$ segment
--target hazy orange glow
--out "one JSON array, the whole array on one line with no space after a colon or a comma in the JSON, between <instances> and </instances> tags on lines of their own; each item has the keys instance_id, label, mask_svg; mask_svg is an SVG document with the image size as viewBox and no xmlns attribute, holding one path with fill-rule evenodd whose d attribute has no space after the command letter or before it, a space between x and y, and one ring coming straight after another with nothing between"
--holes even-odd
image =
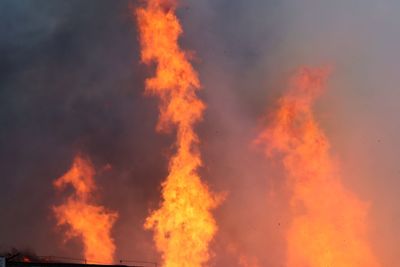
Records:
<instances>
[{"instance_id":1,"label":"hazy orange glow","mask_svg":"<svg viewBox=\"0 0 400 267\"><path fill-rule=\"evenodd\" d=\"M337 165L330 155L330 143L315 119L312 108L313 103L323 90L328 73L326 69L316 69L302 68L294 78L286 95L280 99L278 109L270 124L261 135L258 141L265 142L267 146L266 152L269 157L278 155L282 160L288 179L288 184L292 192L291 206L293 217L287 233L287 266L292 267L374 267L379 265L367 241L367 215L368 205L357 198L355 194L345 188Z\"/></svg>"},{"instance_id":2,"label":"hazy orange glow","mask_svg":"<svg viewBox=\"0 0 400 267\"><path fill-rule=\"evenodd\" d=\"M249 258L243 255L240 255L239 258L239 265L243 267L259 267L259 265L256 259L254 258Z\"/></svg>"},{"instance_id":3,"label":"hazy orange glow","mask_svg":"<svg viewBox=\"0 0 400 267\"><path fill-rule=\"evenodd\" d=\"M235 258L237 259L238 263L239 266L244 267L258 267L260 266L258 262L257 258L253 257L242 252L242 249L235 243L229 243L227 247L227 251L230 255L230 257Z\"/></svg>"},{"instance_id":4,"label":"hazy orange glow","mask_svg":"<svg viewBox=\"0 0 400 267\"><path fill-rule=\"evenodd\" d=\"M145 222L145 228L153 230L157 249L162 253L164 267L200 267L209 260L210 256L208 247L217 230L217 226L211 212L218 204L219 199L211 194L206 184L202 182L196 170L201 166L201 157L197 148L199 141L198 137L194 130L194 125L201 119L205 105L196 95L196 91L201 87L197 74L189 61L188 54L181 50L178 44L178 39L182 31L179 21L175 14L176 5L175 1L148 0L144 7L136 8L136 15L140 36L142 61L147 64L156 63L155 76L146 80L146 93L157 95L160 99L160 115L157 131L168 131L176 127L177 134L176 149L176 154L171 157L169 164L169 174L162 186L162 200L161 207L150 215Z\"/></svg>"},{"instance_id":5,"label":"hazy orange glow","mask_svg":"<svg viewBox=\"0 0 400 267\"><path fill-rule=\"evenodd\" d=\"M68 197L62 205L54 207L53 208L57 221L58 225L65 225L69 227L66 233L66 239L77 237L81 238L84 245L84 256L86 260L90 262L107 263L113 263L113 259L115 248L114 242L111 236L111 229L117 217L117 213L108 211L102 206L93 203L93 194L96 190L94 178L95 172L90 162L86 159L79 155L75 157L72 167L69 171L54 182L54 186L58 189L62 189L69 184L74 188L74 193Z\"/></svg>"}]
</instances>

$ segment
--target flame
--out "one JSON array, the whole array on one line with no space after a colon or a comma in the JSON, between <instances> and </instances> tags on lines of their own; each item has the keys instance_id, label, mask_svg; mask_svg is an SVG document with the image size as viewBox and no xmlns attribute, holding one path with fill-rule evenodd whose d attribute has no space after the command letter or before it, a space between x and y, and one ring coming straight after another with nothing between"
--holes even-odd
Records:
<instances>
[{"instance_id":1,"label":"flame","mask_svg":"<svg viewBox=\"0 0 400 267\"><path fill-rule=\"evenodd\" d=\"M93 194L96 190L94 178L95 172L90 161L77 154L70 170L54 182L54 186L58 189L63 189L66 185L71 185L75 191L66 200L62 205L53 207L58 226L65 225L69 226L66 234L66 238L80 237L84 245L84 255L86 259L101 263L112 263L115 250L114 240L111 237L111 229L117 217L117 213L108 211L104 207L93 203Z\"/></svg>"},{"instance_id":2,"label":"flame","mask_svg":"<svg viewBox=\"0 0 400 267\"><path fill-rule=\"evenodd\" d=\"M177 132L176 147L177 151L169 160L169 174L162 186L162 200L161 207L150 215L146 220L144 228L154 230L154 238L157 248L162 254L164 267L200 267L210 259L209 245L217 231L217 225L210 211L220 203L220 198L210 193L207 185L202 182L197 170L202 164L201 158L198 148L199 139L194 130L194 126L202 117L206 105L196 96L196 92L201 86L196 72L189 61L188 53L181 50L178 44L179 37L183 32L175 12L177 6L175 1L148 0L145 6L136 9L136 16L140 33L141 53L141 59L146 64L156 63L156 71L155 76L146 80L146 93L158 96L160 100L160 114L157 131L168 131L174 127Z\"/></svg>"},{"instance_id":3,"label":"flame","mask_svg":"<svg viewBox=\"0 0 400 267\"><path fill-rule=\"evenodd\" d=\"M296 75L287 94L279 102L279 107L270 126L263 131L258 140L267 144L266 154L271 157L275 153L281 156L292 192L291 206L294 217L287 233L287 267L319 267L323 266L332 267L374 267L379 265L367 241L367 215L368 205L360 200L351 192L344 187L337 165L331 157L329 141L315 119L312 108L313 102L322 91L329 71L325 69L317 69L303 68Z\"/></svg>"}]
</instances>

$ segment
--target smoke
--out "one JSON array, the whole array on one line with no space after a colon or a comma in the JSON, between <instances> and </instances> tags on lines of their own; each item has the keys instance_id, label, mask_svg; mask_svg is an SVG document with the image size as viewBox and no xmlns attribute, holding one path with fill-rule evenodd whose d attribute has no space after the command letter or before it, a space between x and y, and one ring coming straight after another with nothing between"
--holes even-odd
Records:
<instances>
[{"instance_id":1,"label":"smoke","mask_svg":"<svg viewBox=\"0 0 400 267\"><path fill-rule=\"evenodd\" d=\"M28 249L22 250L18 250L15 248L13 248L8 251L4 251L0 252L0 254L1 256L6 258L7 261L13 261L20 262L27 261L38 262L41 260L35 253L35 252Z\"/></svg>"},{"instance_id":2,"label":"smoke","mask_svg":"<svg viewBox=\"0 0 400 267\"><path fill-rule=\"evenodd\" d=\"M5 249L12 246L33 248L39 255L61 255L76 258L81 256L82 247L78 241L63 243L61 234L54 227L56 222L50 211L50 207L61 200L52 187L52 181L68 170L76 152L81 151L89 155L98 170L110 163L113 169L96 176L103 197L102 202L111 209L121 211L121 216L113 233L120 249L117 257L131 259L137 255L141 258L155 258L150 237L141 229L150 204L157 201L159 184L166 172L166 163L163 154L168 147L167 141L152 131L157 119L156 103L143 97L143 68L139 67L138 48L136 35L127 1L34 1L3 1L1 5L1 24L3 28L1 39L1 118L1 146L0 155L2 179L0 209L2 216L0 246Z\"/></svg>"},{"instance_id":3,"label":"smoke","mask_svg":"<svg viewBox=\"0 0 400 267\"><path fill-rule=\"evenodd\" d=\"M214 191L228 191L228 198L218 211L219 231L214 243L215 254L211 264L238 266L239 253L251 259L256 258L260 266L282 266L285 255L285 241L283 235L288 223L287 200L284 178L273 162L267 163L250 142L257 136L260 117L267 111L275 108L275 100L282 94L287 80L299 65L331 65L334 69L327 92L322 98L317 109L318 119L331 141L333 152L342 165L346 185L363 199L370 202L371 234L376 252L384 266L396 266L396 250L400 234L396 227L400 219L400 207L396 205L399 192L397 164L400 126L396 119L398 112L398 82L399 56L396 52L400 39L397 11L400 5L396 0L375 1L257 0L208 0L200 1L182 1L178 11L184 30L181 46L196 52L195 64L201 78L203 89L200 96L208 106L204 120L199 127L204 165L202 175ZM103 195L101 203L120 214L113 233L117 246L117 259L158 260L151 234L141 229L149 210L158 207L160 183L167 175L167 155L171 154L171 138L154 132L158 115L157 100L143 96L145 78L150 71L139 62L138 39L129 4L136 1L118 0L57 0L17 1L7 0L0 3L0 172L2 176L0 190L0 251L13 247L34 249L38 255L81 256L82 247L78 241L63 243L61 234L56 230L50 207L59 200L52 187L52 182L68 170L76 151L87 153L98 170L110 163L112 169L95 176Z\"/></svg>"},{"instance_id":4,"label":"smoke","mask_svg":"<svg viewBox=\"0 0 400 267\"><path fill-rule=\"evenodd\" d=\"M206 143L202 147L207 150L206 165L217 186L230 189L230 197L221 210L221 219L224 223L220 236L236 240L247 254L256 254L262 266L280 266L284 261L285 242L282 237L282 228L287 229L287 199L283 176L271 162L269 167L262 163L248 144L258 130L259 120L265 110L270 111L276 108L276 98L281 96L291 75L299 66L308 65L315 66L328 65L333 68L333 76L328 80L329 86L327 92L318 103L317 116L332 142L332 152L342 165L346 186L370 204L370 232L373 248L384 266L397 265L395 247L399 236L394 221L398 221L399 207L394 204L399 187L397 182L398 170L395 163L398 153L394 148L398 143L399 124L393 121L399 110L396 70L399 66L396 48L400 40L395 12L400 4L394 1L314 1L310 0L292 1L255 1L190 1L188 10L182 10L183 24L190 31L185 34L183 43L196 51L200 58L199 65L209 115L203 124ZM238 262L233 258L233 266Z\"/></svg>"}]
</instances>

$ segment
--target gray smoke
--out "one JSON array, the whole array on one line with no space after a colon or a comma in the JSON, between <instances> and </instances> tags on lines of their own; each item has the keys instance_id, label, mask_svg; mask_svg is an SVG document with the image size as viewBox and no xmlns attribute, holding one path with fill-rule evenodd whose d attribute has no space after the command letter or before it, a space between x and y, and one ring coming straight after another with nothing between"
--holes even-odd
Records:
<instances>
[{"instance_id":1,"label":"gray smoke","mask_svg":"<svg viewBox=\"0 0 400 267\"><path fill-rule=\"evenodd\" d=\"M318 118L332 142L332 151L341 163L346 185L371 204L371 236L374 249L385 266L396 266L396 251L400 236L397 226L400 219L400 207L396 204L399 191L398 153L400 125L396 116L400 112L398 81L400 34L398 12L400 5L396 0L371 1L259 0L189 0L181 2L179 13L185 32L181 42L182 46L197 53L196 65L203 85L200 95L208 107L204 120L198 127L204 161L202 175L215 192L228 191L228 198L216 213L220 230L213 245L212 266L238 266L239 254L258 259L260 266L283 266L285 255L284 232L290 220L288 212L288 194L283 176L274 162L267 162L260 151L251 144L259 130L265 113L272 110L288 79L295 69L302 65L332 65L333 71L327 92L318 103ZM18 0L5 0L0 3L0 174L0 250L15 248L30 248L40 255L81 257L81 245L78 240L63 242L61 232L57 229L50 208L61 199L52 186L52 181L68 170L75 152L83 152L92 159L99 172L96 178L101 189L99 200L106 206L121 213L113 233L118 247L117 259L160 260L152 241L152 233L144 231L142 226L149 210L158 207L160 184L167 174L167 156L171 154L173 136L160 135L154 132L157 119L157 100L143 95L144 79L151 75L151 70L139 63L138 36L129 6L138 2L125 0ZM101 171L108 163L113 167L110 171Z\"/></svg>"}]
</instances>

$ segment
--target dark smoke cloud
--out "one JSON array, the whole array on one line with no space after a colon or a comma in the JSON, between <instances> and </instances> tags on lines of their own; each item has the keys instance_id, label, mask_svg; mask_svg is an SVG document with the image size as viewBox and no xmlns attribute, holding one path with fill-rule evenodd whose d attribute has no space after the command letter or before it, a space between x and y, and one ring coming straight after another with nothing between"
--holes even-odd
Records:
<instances>
[{"instance_id":1,"label":"dark smoke cloud","mask_svg":"<svg viewBox=\"0 0 400 267\"><path fill-rule=\"evenodd\" d=\"M0 124L1 199L0 248L32 248L40 255L60 255L72 257L82 257L79 242L62 243L61 233L57 230L50 208L60 200L51 183L69 168L75 153L79 151L89 155L99 170L108 163L112 165L112 171L100 173L97 178L101 188L102 201L107 207L120 211L120 219L115 228L115 237L120 249L117 256L127 258L138 256L142 258L153 257L151 235L145 235L141 228L151 201L157 202L160 181L165 175L166 160L160 148L168 148L169 140L159 136L153 130L158 115L155 101L142 97L144 70L139 64L136 32L127 1L2 1L0 8L0 22L2 29L0 39L1 61Z\"/></svg>"},{"instance_id":2,"label":"dark smoke cloud","mask_svg":"<svg viewBox=\"0 0 400 267\"><path fill-rule=\"evenodd\" d=\"M288 198L283 176L273 162L267 162L251 143L259 130L260 120L266 110L272 110L290 75L300 65L332 65L334 69L328 91L318 107L320 121L333 143L333 152L342 160L347 185L364 199L371 201L372 234L374 247L384 266L397 266L396 251L400 233L396 230L400 217L399 207L396 203L399 192L397 164L400 126L395 114L399 113L398 97L398 47L400 36L396 11L400 6L395 0L378 1L254 0L189 0L181 2L182 8L178 10L185 32L181 42L183 47L196 51L197 57L195 61L204 89L200 94L208 106L204 120L199 126L204 163L202 175L214 191L228 191L228 198L216 213L220 229L214 243L213 266L238 266L239 253L257 258L261 266L282 266L285 258L284 232L291 218L287 213ZM129 6L138 2L125 0L22 0L18 1L6 0L0 3L0 171L0 251L13 247L33 249L38 255L56 255L76 258L81 256L81 245L77 240L63 243L60 231L56 229L50 208L61 199L52 186L52 181L68 170L75 152L80 151L90 156L99 172L96 178L100 186L99 201L121 214L113 232L118 249L116 259L160 260L153 246L152 235L141 228L149 210L158 206L160 185L167 172L167 157L172 151L173 136L160 135L154 132L157 119L157 100L143 96L144 79L152 72L139 62L139 50L135 25ZM113 165L110 171L100 171L107 163Z\"/></svg>"}]
</instances>

